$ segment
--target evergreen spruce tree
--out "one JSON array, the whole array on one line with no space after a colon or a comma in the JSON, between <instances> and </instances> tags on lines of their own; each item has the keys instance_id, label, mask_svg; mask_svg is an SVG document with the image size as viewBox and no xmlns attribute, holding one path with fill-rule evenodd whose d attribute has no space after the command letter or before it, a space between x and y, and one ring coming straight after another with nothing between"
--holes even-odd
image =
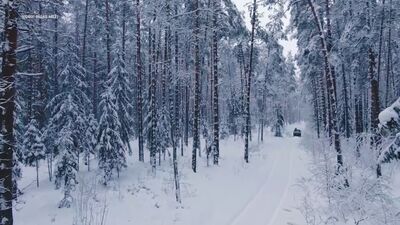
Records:
<instances>
[{"instance_id":1,"label":"evergreen spruce tree","mask_svg":"<svg viewBox=\"0 0 400 225\"><path fill-rule=\"evenodd\" d=\"M77 183L78 159L78 155L76 151L76 147L74 141L74 137L73 130L74 128L72 123L67 123L58 133L59 135L56 140L56 143L59 147L59 153L56 166L55 176L55 180L56 188L64 187L64 195L63 199L59 202L59 208L70 208L73 200L71 192L74 190ZM71 106L72 102L71 101L67 104Z\"/></svg>"},{"instance_id":2,"label":"evergreen spruce tree","mask_svg":"<svg viewBox=\"0 0 400 225\"><path fill-rule=\"evenodd\" d=\"M56 160L57 160L55 175L55 183L57 188L64 186L64 197L60 202L59 207L70 207L72 201L71 192L74 188L77 182L76 175L79 168L79 156L85 145L86 139L84 134L89 108L86 106L91 106L90 101L86 95L87 84L86 83L86 71L81 67L79 58L75 53L76 47L72 41L67 43L66 49L69 50L64 57L69 58L59 76L61 87L61 91L49 103L47 107L50 112L50 120L46 131L47 139L53 140L51 146L56 146L57 150ZM48 135L52 135L50 138Z\"/></svg>"},{"instance_id":3,"label":"evergreen spruce tree","mask_svg":"<svg viewBox=\"0 0 400 225\"><path fill-rule=\"evenodd\" d=\"M282 132L284 123L284 118L282 114L281 108L278 105L276 108L276 119L274 125L275 137L281 137L283 136Z\"/></svg>"},{"instance_id":4,"label":"evergreen spruce tree","mask_svg":"<svg viewBox=\"0 0 400 225\"><path fill-rule=\"evenodd\" d=\"M93 114L90 114L88 118L87 127L86 126L85 136L86 140L84 150L84 161L87 166L88 171L90 171L90 165L91 157L96 154L97 139L98 129L98 123Z\"/></svg>"},{"instance_id":5,"label":"evergreen spruce tree","mask_svg":"<svg viewBox=\"0 0 400 225\"><path fill-rule=\"evenodd\" d=\"M20 95L17 95L16 101L15 122L14 132L15 138L15 147L13 159L13 199L17 199L19 195L23 194L18 185L18 181L22 178L22 171L21 164L25 164L23 140L24 140L24 132L25 128L23 122L23 115L21 105L22 99L21 101ZM1 144L1 134L0 136L0 146Z\"/></svg>"},{"instance_id":6,"label":"evergreen spruce tree","mask_svg":"<svg viewBox=\"0 0 400 225\"><path fill-rule=\"evenodd\" d=\"M119 131L121 139L125 146L125 148L129 149L129 153L131 153L129 142L132 136L133 132L133 126L134 122L129 112L133 111L133 107L129 97L132 96L131 90L129 86L128 72L127 72L125 63L121 54L117 53L116 61L115 59L114 63L114 67L108 76L108 79L105 83L106 87L110 89L115 97L115 103L117 108L117 112L120 125Z\"/></svg>"},{"instance_id":7,"label":"evergreen spruce tree","mask_svg":"<svg viewBox=\"0 0 400 225\"><path fill-rule=\"evenodd\" d=\"M170 118L169 113L166 109L166 107L163 107L163 108L160 112L157 118L157 128L156 141L157 151L160 155L159 154L159 160L160 158L162 153L165 160L165 157L166 149L171 145L170 140ZM161 161L160 163L161 159L159 162L160 165Z\"/></svg>"},{"instance_id":8,"label":"evergreen spruce tree","mask_svg":"<svg viewBox=\"0 0 400 225\"><path fill-rule=\"evenodd\" d=\"M99 168L103 171L103 184L106 186L111 179L115 169L118 176L122 168L126 167L126 161L125 152L126 146L121 137L120 130L121 132L121 124L118 118L118 106L116 102L116 97L111 89L112 88L107 88L101 97L100 108L102 114L101 115L99 125L99 135L97 148Z\"/></svg>"},{"instance_id":9,"label":"evergreen spruce tree","mask_svg":"<svg viewBox=\"0 0 400 225\"><path fill-rule=\"evenodd\" d=\"M24 157L25 161L28 166L35 166L36 168L36 183L38 188L39 186L39 161L43 159L45 159L45 154L46 150L45 146L43 142L43 137L42 133L39 129L38 127L38 123L35 119L31 119L30 123L28 124L25 132L23 141Z\"/></svg>"}]
</instances>

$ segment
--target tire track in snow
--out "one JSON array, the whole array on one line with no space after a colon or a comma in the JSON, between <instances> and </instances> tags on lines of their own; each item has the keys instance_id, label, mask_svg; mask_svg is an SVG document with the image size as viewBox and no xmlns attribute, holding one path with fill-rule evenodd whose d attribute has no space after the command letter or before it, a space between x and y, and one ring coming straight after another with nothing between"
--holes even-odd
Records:
<instances>
[{"instance_id":1,"label":"tire track in snow","mask_svg":"<svg viewBox=\"0 0 400 225\"><path fill-rule=\"evenodd\" d=\"M290 182L292 178L293 162L293 152L297 145L297 141L293 139L284 138L282 139L275 139L274 146L270 146L272 154L271 160L273 160L273 164L264 183L262 184L260 189L254 196L245 206L241 212L231 220L231 225L246 225L250 224L255 225L265 225L267 224L272 225L281 209L283 202L287 195Z\"/></svg>"},{"instance_id":2,"label":"tire track in snow","mask_svg":"<svg viewBox=\"0 0 400 225\"><path fill-rule=\"evenodd\" d=\"M233 217L228 224L231 225L235 225L240 217L253 203L253 202L257 200L257 196L260 195L260 194L268 183L270 177L272 173L273 168L276 166L277 160L274 160L272 166L268 171L267 179L265 180L257 191L255 195L250 199L247 202L238 213L238 214ZM271 158L273 158L272 155L275 155L271 153Z\"/></svg>"},{"instance_id":3,"label":"tire track in snow","mask_svg":"<svg viewBox=\"0 0 400 225\"><path fill-rule=\"evenodd\" d=\"M267 224L269 225L273 225L277 222L275 222L279 213L282 209L283 203L286 198L287 198L290 184L293 178L293 172L294 162L293 164L294 155L293 151L295 146L292 147L294 148L290 148L290 164L289 175L285 189L284 193L281 198L278 206L275 210L275 211L272 218L271 218L269 223Z\"/></svg>"}]
</instances>

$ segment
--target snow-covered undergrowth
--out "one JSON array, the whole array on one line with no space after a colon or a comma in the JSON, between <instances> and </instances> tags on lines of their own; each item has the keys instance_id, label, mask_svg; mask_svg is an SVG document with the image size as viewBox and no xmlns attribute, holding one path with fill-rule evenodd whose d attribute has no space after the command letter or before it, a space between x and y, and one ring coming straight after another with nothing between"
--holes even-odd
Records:
<instances>
[{"instance_id":1,"label":"snow-covered undergrowth","mask_svg":"<svg viewBox=\"0 0 400 225\"><path fill-rule=\"evenodd\" d=\"M379 161L388 163L395 159L400 160L400 98L390 106L384 110L379 114L379 125L380 131L383 137L382 140L382 151L379 157Z\"/></svg>"},{"instance_id":2,"label":"snow-covered undergrowth","mask_svg":"<svg viewBox=\"0 0 400 225\"><path fill-rule=\"evenodd\" d=\"M368 145L368 140L366 137L363 145L359 146L360 156L356 152L356 141L352 139L348 140L342 140L342 147L346 171L344 175L339 176L336 172L336 153L334 149L329 147L329 140L320 140L313 138L313 134L306 133L303 143L306 149L310 150L313 158L313 162L310 169L312 175L303 179L301 182L305 195L303 199L301 209L308 225L319 225L323 224L336 225L381 225L385 224L390 225L396 225L400 224L400 175L393 172L400 168L399 163L384 164L382 168L384 176L378 179L376 173L376 168L377 154L371 151ZM349 186L344 185L344 179L347 179Z\"/></svg>"},{"instance_id":3,"label":"snow-covered undergrowth","mask_svg":"<svg viewBox=\"0 0 400 225\"><path fill-rule=\"evenodd\" d=\"M285 158L287 153L275 154L285 150L290 146L290 152L297 151L298 140L290 137L284 138L274 138L272 134L268 133L263 144L254 139L251 143L250 165L243 162L243 142L240 138L236 140L230 138L221 141L221 157L219 166L208 166L204 152L198 163L198 171L195 175L191 170L191 142L188 148L184 150L184 157L179 157L179 162L182 204L176 204L174 194L173 171L169 157L158 166L156 174L152 174L146 154L146 163L138 163L136 156L136 142L132 142L133 156L128 157L128 167L121 174L119 179L115 178L107 188L101 184L101 175L95 167L89 173L82 163L79 174L79 182L74 191L72 208L58 208L58 203L63 196L62 191L54 189L54 185L47 179L47 172L42 164L40 168L40 188L35 188L35 170L31 168L23 168L23 176L20 186L24 194L20 196L15 209L15 225L48 225L52 224L65 225L123 225L127 224L150 225L166 224L197 225L203 224L214 225L221 225L230 224L256 196L264 185L275 181L267 180L267 175L275 164L274 171L278 171L286 164L272 163L276 159ZM273 199L263 204L270 204L272 209L269 213L275 217L283 217L274 219L274 225L287 224L284 219L292 218L298 224L295 218L288 216L297 213L301 219L301 214L296 211L297 204L292 200L293 194L282 191L282 198ZM293 155L294 166L304 167L293 170L297 172L305 170L305 166L300 165L304 161L294 158L298 155ZM289 184L291 178L287 177L287 186L277 188L282 190L291 188ZM291 136L292 127L288 127L286 135ZM290 174L294 182L297 174ZM259 214L264 215L264 209L260 208ZM92 166L98 163L92 161Z\"/></svg>"}]
</instances>

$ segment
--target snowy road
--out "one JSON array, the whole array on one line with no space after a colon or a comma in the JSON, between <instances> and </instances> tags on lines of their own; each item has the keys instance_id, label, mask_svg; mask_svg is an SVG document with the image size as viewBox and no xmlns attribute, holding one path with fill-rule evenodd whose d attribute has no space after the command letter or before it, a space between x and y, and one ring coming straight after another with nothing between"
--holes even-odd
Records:
<instances>
[{"instance_id":1,"label":"snowy road","mask_svg":"<svg viewBox=\"0 0 400 225\"><path fill-rule=\"evenodd\" d=\"M301 157L299 154L299 139L293 138L284 138L282 139L273 139L271 144L264 145L264 147L271 147L270 160L274 162L270 171L269 171L263 184L258 192L245 206L242 211L233 218L230 224L233 225L245 225L249 224L256 225L276 225L299 224L299 221L290 221L294 215L289 216L286 214L290 213L293 214L292 210L289 210L290 204L296 196L296 190L294 186L296 182L296 178L300 175L301 171L293 171L298 168L298 162L302 163Z\"/></svg>"},{"instance_id":2,"label":"snowy road","mask_svg":"<svg viewBox=\"0 0 400 225\"><path fill-rule=\"evenodd\" d=\"M24 168L24 176L20 186L27 187L15 209L16 225L51 225L55 224L70 225L82 213L94 213L90 209L97 210L107 205L107 218L106 225L116 224L123 225L135 224L144 225L256 225L305 225L304 220L298 209L301 202L302 192L296 185L298 178L307 175L307 164L309 157L300 144L302 139L292 137L287 133L287 137L277 138L268 133L263 143L254 140L251 145L250 164L243 162L243 144L242 140L225 139L221 141L221 159L220 166L207 166L205 158L199 159L199 172L195 174L191 171L191 154L186 154L180 161L183 204L178 207L174 198L170 164L165 163L158 169L157 176L149 176L151 169L147 164L143 165L137 162L135 158L129 158L129 167L121 175L120 179L111 186L106 188L97 182L98 171L82 172L80 185L74 195L78 200L84 196L85 201L77 201L71 208L58 209L57 204L63 195L59 190L55 190L53 184L47 180L47 170L41 169L41 188L28 185L34 181L35 173L34 168ZM86 189L90 189L95 197L84 194ZM81 213L77 213L83 208L89 207ZM290 127L286 130L292 131L294 127Z\"/></svg>"}]
</instances>

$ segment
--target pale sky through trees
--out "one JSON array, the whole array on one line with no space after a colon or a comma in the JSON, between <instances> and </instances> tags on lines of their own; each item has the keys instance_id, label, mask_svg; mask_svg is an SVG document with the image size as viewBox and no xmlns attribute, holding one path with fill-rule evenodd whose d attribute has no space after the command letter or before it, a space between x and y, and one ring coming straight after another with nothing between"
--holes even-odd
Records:
<instances>
[{"instance_id":1,"label":"pale sky through trees","mask_svg":"<svg viewBox=\"0 0 400 225\"><path fill-rule=\"evenodd\" d=\"M296 54L298 49L297 46L296 40L291 38L291 34L288 35L288 40L281 40L281 43L284 49L284 54L286 58L290 52L293 56L294 55ZM244 15L247 27L250 27L250 20L248 8L251 2L251 0L232 0L233 3L235 3L240 12ZM259 20L261 20L263 25L267 22L266 13L267 15L267 9L264 7L259 7L259 11L264 16ZM286 7L286 17L284 20L285 26L286 28L289 24L289 20L290 14Z\"/></svg>"}]
</instances>

